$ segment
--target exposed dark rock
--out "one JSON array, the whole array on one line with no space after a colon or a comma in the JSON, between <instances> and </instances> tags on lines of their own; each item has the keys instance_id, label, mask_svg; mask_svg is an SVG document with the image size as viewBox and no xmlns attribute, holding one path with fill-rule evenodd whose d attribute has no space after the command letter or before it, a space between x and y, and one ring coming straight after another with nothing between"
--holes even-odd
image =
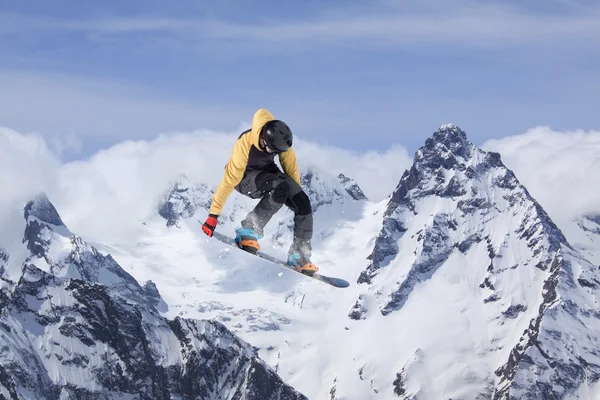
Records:
<instances>
[{"instance_id":1,"label":"exposed dark rock","mask_svg":"<svg viewBox=\"0 0 600 400\"><path fill-rule=\"evenodd\" d=\"M331 397L329 398L332 400L336 400L337 384L337 376L334 380L333 385L330 390L330 392L329 392Z\"/></svg>"},{"instance_id":2,"label":"exposed dark rock","mask_svg":"<svg viewBox=\"0 0 600 400\"><path fill-rule=\"evenodd\" d=\"M397 242L400 237L406 230L401 224L401 222L394 218L384 218L383 227L380 234L376 240L374 250L368 258L371 261L367 268L361 273L358 279L358 283L370 283L372 278L380 268L384 267L395 257L398 252Z\"/></svg>"},{"instance_id":3,"label":"exposed dark rock","mask_svg":"<svg viewBox=\"0 0 600 400\"><path fill-rule=\"evenodd\" d=\"M357 200L368 200L368 199L362 190L354 180L340 173L338 176L338 179L352 199Z\"/></svg>"},{"instance_id":4,"label":"exposed dark rock","mask_svg":"<svg viewBox=\"0 0 600 400\"><path fill-rule=\"evenodd\" d=\"M484 239L477 233L471 235L467 238L461 242L457 244L456 245L459 251L460 251L464 254L469 250L474 243L478 243L482 241Z\"/></svg>"},{"instance_id":5,"label":"exposed dark rock","mask_svg":"<svg viewBox=\"0 0 600 400\"><path fill-rule=\"evenodd\" d=\"M211 205L213 191L210 190L207 185L203 184L193 187L187 176L181 175L167 196L165 201L160 205L158 211L159 215L165 219L168 227L176 226L180 220L192 217L199 208L209 209Z\"/></svg>"},{"instance_id":6,"label":"exposed dark rock","mask_svg":"<svg viewBox=\"0 0 600 400\"><path fill-rule=\"evenodd\" d=\"M400 397L405 395L406 393L406 389L404 385L403 372L401 372L396 374L396 378L393 382L393 391L396 396Z\"/></svg>"},{"instance_id":7,"label":"exposed dark rock","mask_svg":"<svg viewBox=\"0 0 600 400\"><path fill-rule=\"evenodd\" d=\"M25 231L23 242L27 243L27 247L34 256L43 258L45 256L47 249L49 245L48 241L42 238L41 232L45 225L36 220L31 220L27 225Z\"/></svg>"},{"instance_id":8,"label":"exposed dark rock","mask_svg":"<svg viewBox=\"0 0 600 400\"><path fill-rule=\"evenodd\" d=\"M350 312L348 316L352 319L354 320L358 320L365 319L365 315L367 311L366 307L364 305L364 296L360 295L358 299Z\"/></svg>"},{"instance_id":9,"label":"exposed dark rock","mask_svg":"<svg viewBox=\"0 0 600 400\"><path fill-rule=\"evenodd\" d=\"M465 195L467 192L458 178L456 176L451 178L450 182L448 184L440 193L440 197L459 197ZM444 183L443 179L440 183Z\"/></svg>"},{"instance_id":10,"label":"exposed dark rock","mask_svg":"<svg viewBox=\"0 0 600 400\"><path fill-rule=\"evenodd\" d=\"M501 156L499 153L495 152L488 152L487 151L485 160L487 164L491 167L504 167L504 166L501 160Z\"/></svg>"},{"instance_id":11,"label":"exposed dark rock","mask_svg":"<svg viewBox=\"0 0 600 400\"><path fill-rule=\"evenodd\" d=\"M159 292L154 282L150 281L147 281L142 288L147 297L147 298L151 300L153 305L156 306L160 303L161 299L160 293Z\"/></svg>"},{"instance_id":12,"label":"exposed dark rock","mask_svg":"<svg viewBox=\"0 0 600 400\"><path fill-rule=\"evenodd\" d=\"M495 293L488 297L489 298L484 299L484 303L496 302L497 301L500 299L498 295L498 294Z\"/></svg>"},{"instance_id":13,"label":"exposed dark rock","mask_svg":"<svg viewBox=\"0 0 600 400\"><path fill-rule=\"evenodd\" d=\"M495 290L495 288L492 282L491 281L489 276L484 279L484 280L480 285L479 287L483 289L483 288L487 288L491 290Z\"/></svg>"},{"instance_id":14,"label":"exposed dark rock","mask_svg":"<svg viewBox=\"0 0 600 400\"><path fill-rule=\"evenodd\" d=\"M413 164L413 166L411 169L404 172L399 184L396 188L391 197L386 209L385 216L389 216L402 204L407 204L409 200L407 199L407 195L409 191L417 187L419 183L420 179L419 173Z\"/></svg>"},{"instance_id":15,"label":"exposed dark rock","mask_svg":"<svg viewBox=\"0 0 600 400\"><path fill-rule=\"evenodd\" d=\"M497 178L492 182L498 187L506 189L511 190L515 189L519 184L519 183L515 176L513 172L509 170L505 170L507 171L501 176Z\"/></svg>"},{"instance_id":16,"label":"exposed dark rock","mask_svg":"<svg viewBox=\"0 0 600 400\"><path fill-rule=\"evenodd\" d=\"M433 225L426 230L420 259L414 263L408 275L397 290L392 293L390 300L381 311L383 315L387 315L393 311L399 310L405 303L416 284L432 277L435 272L447 259L453 250L453 246L448 243L449 238L446 233L447 222L450 217L445 214L440 214L434 217Z\"/></svg>"},{"instance_id":17,"label":"exposed dark rock","mask_svg":"<svg viewBox=\"0 0 600 400\"><path fill-rule=\"evenodd\" d=\"M40 194L33 200L27 203L24 209L24 216L26 220L32 217L34 217L45 223L57 226L62 226L64 225L57 211L45 194Z\"/></svg>"},{"instance_id":18,"label":"exposed dark rock","mask_svg":"<svg viewBox=\"0 0 600 400\"><path fill-rule=\"evenodd\" d=\"M587 280L583 278L579 278L578 281L578 282L582 287L586 287L594 289L598 289L598 288L600 285L600 283L596 281L592 282Z\"/></svg>"},{"instance_id":19,"label":"exposed dark rock","mask_svg":"<svg viewBox=\"0 0 600 400\"><path fill-rule=\"evenodd\" d=\"M513 319L517 317L519 313L523 312L527 310L527 307L521 304L517 304L519 305L512 305L506 310L502 312L502 315L506 318L511 318Z\"/></svg>"},{"instance_id":20,"label":"exposed dark rock","mask_svg":"<svg viewBox=\"0 0 600 400\"><path fill-rule=\"evenodd\" d=\"M480 198L470 198L472 199L461 200L457 203L460 210L465 214L473 214L475 211L492 208L492 204L486 199Z\"/></svg>"}]
</instances>

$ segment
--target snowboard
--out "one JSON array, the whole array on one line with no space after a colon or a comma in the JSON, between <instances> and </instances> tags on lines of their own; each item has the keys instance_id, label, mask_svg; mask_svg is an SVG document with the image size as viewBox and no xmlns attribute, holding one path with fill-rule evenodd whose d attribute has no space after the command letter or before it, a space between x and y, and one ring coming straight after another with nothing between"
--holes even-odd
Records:
<instances>
[{"instance_id":1,"label":"snowboard","mask_svg":"<svg viewBox=\"0 0 600 400\"><path fill-rule=\"evenodd\" d=\"M251 256L255 256L267 261L295 272L308 278L311 278L330 285L337 288L345 288L349 286L349 283L345 280L338 278L326 276L316 273L311 276L302 273L298 271L293 267L287 264L287 262L279 259L266 253L259 251L255 254L245 251L238 246L234 239L214 231L212 236L223 243L231 246Z\"/></svg>"}]
</instances>

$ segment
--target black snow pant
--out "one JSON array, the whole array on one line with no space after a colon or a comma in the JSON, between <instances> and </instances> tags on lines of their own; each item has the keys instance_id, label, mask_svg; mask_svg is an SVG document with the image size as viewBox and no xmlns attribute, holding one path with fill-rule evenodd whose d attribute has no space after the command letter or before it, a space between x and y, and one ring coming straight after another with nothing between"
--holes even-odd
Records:
<instances>
[{"instance_id":1,"label":"black snow pant","mask_svg":"<svg viewBox=\"0 0 600 400\"><path fill-rule=\"evenodd\" d=\"M281 171L253 170L246 172L242 180L235 188L240 193L253 199L261 199L256 206L241 223L243 227L252 229L262 236L264 228L274 215L284 204L294 212L294 239L289 252L298 251L306 257L310 257L312 247L311 242L313 231L313 221L312 210L309 198L298 184Z\"/></svg>"}]
</instances>

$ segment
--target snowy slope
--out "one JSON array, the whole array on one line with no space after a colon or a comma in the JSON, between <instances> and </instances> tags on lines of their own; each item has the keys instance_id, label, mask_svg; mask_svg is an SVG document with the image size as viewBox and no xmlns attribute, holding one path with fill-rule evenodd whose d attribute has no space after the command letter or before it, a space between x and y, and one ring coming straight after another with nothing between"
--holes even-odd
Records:
<instances>
[{"instance_id":1,"label":"snowy slope","mask_svg":"<svg viewBox=\"0 0 600 400\"><path fill-rule=\"evenodd\" d=\"M416 154L414 166L404 174L395 192L383 203L371 203L359 195L353 197L345 177L331 177L324 171L304 171L303 184L315 208L314 262L327 274L357 282L344 291L327 287L263 262L207 238L200 230L213 189L200 184L176 183L164 203L171 209L184 211L164 218L178 221L168 229L163 218L156 216L145 221L146 234L128 245L118 244L106 248L138 279L154 279L170 309L165 314L217 319L252 344L285 381L312 399L470 398L584 398L598 389L597 335L588 333L596 330L598 271L570 247L560 230L501 161L499 155L478 150L460 129L451 125L440 128ZM285 209L268 224L262 248L283 257L291 240L292 213ZM217 226L222 233L230 233L256 202L233 193ZM195 204L194 212L177 204ZM541 354L553 354L550 362Z\"/></svg>"},{"instance_id":2,"label":"snowy slope","mask_svg":"<svg viewBox=\"0 0 600 400\"><path fill-rule=\"evenodd\" d=\"M396 353L398 374L393 382L394 393L403 398L563 398L576 395L598 382L600 363L596 349L600 340L597 317L600 276L597 269L573 250L559 230L516 178L502 163L498 154L484 152L476 148L459 128L449 125L440 128L416 154L414 166L405 173L385 209L382 226L368 265L357 281L365 286L349 315L364 325L382 318L391 319L386 325L400 329L396 339L403 349Z\"/></svg>"},{"instance_id":3,"label":"snowy slope","mask_svg":"<svg viewBox=\"0 0 600 400\"><path fill-rule=\"evenodd\" d=\"M301 179L315 210L314 262L327 274L351 281L350 289L335 289L262 261L206 237L200 230L206 216L214 187L180 177L167 189L159 207L126 242L93 244L103 254L109 254L138 282L154 281L143 290L149 303L160 291L159 318L188 318L218 321L246 341L286 383L311 399L495 399L600 398L599 320L600 277L596 263L587 262L588 254L578 252L501 160L499 154L483 152L467 140L465 133L453 125L441 126L416 154L414 165L402 177L394 193L381 203L370 203L353 180L318 170L303 171ZM292 213L284 208L268 225L260 245L270 253L284 257L291 242ZM216 227L221 233L230 234L256 202L233 192Z\"/></svg>"},{"instance_id":4,"label":"snowy slope","mask_svg":"<svg viewBox=\"0 0 600 400\"><path fill-rule=\"evenodd\" d=\"M210 199L214 189L190 182L187 178L177 177L158 210L183 210L182 213L162 213L149 218L144 223L145 233L128 243L106 243L96 245L104 252L112 254L139 281L154 280L170 309L165 314L170 317L183 316L214 319L221 322L259 350L259 354L292 385L301 385L298 389L310 398L318 398L331 390L335 376L321 381L321 368L305 368L307 362L316 354L323 360L328 359L331 350L325 350L333 336L324 341L323 323L333 316L341 322L331 325L333 331L349 332L345 329L346 314L354 296L350 293L333 292L331 288L270 264L259 261L205 236L201 231L201 224L209 213L206 199ZM303 185L310 197L315 214L314 255L313 259L325 273L356 281L368 253L366 238L376 235L376 227L366 237L362 257L352 261L356 266L350 267L345 256L356 256L354 244L337 241L342 229L352 232L370 209L363 193L353 180L342 175L332 176L323 171L311 170L302 172ZM284 257L291 242L293 214L284 207L268 225L260 245L272 254ZM256 202L234 192L229 199L219 220L218 231L233 235L234 230ZM181 204L199 204L194 213L190 213ZM307 353L308 346L315 349Z\"/></svg>"},{"instance_id":5,"label":"snowy slope","mask_svg":"<svg viewBox=\"0 0 600 400\"><path fill-rule=\"evenodd\" d=\"M148 282L142 287L109 256L104 256L66 228L53 205L43 195L26 205L22 249L3 253L1 258L0 323L0 397L17 399L118 398L144 399L165 398L240 399L301 399L305 397L283 382L256 354L255 350L218 322L180 318L166 319L159 313L167 308L154 283Z\"/></svg>"},{"instance_id":6,"label":"snowy slope","mask_svg":"<svg viewBox=\"0 0 600 400\"><path fill-rule=\"evenodd\" d=\"M596 213L597 214L586 214L576 219L569 224L565 224L564 228L569 241L579 252L596 265L600 267L600 214Z\"/></svg>"}]
</instances>

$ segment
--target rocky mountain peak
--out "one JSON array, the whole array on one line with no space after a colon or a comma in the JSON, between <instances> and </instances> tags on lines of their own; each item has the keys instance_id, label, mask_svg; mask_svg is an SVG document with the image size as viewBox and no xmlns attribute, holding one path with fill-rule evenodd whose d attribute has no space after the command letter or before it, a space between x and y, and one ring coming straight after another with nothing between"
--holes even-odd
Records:
<instances>
[{"instance_id":1,"label":"rocky mountain peak","mask_svg":"<svg viewBox=\"0 0 600 400\"><path fill-rule=\"evenodd\" d=\"M467 142L467 137L465 132L460 128L452 123L448 123L441 126L435 131L432 138L436 141L443 143L448 146L455 144L463 143Z\"/></svg>"},{"instance_id":2,"label":"rocky mountain peak","mask_svg":"<svg viewBox=\"0 0 600 400\"><path fill-rule=\"evenodd\" d=\"M300 174L302 187L310 199L313 212L325 204L341 203L348 199L353 200L366 200L366 197L358 185L353 179L349 178L343 174L340 174L336 177L318 170L311 169Z\"/></svg>"},{"instance_id":3,"label":"rocky mountain peak","mask_svg":"<svg viewBox=\"0 0 600 400\"><path fill-rule=\"evenodd\" d=\"M440 168L450 169L460 164L471 157L476 148L467 138L466 133L457 126L450 124L446 124L437 129L431 137L426 140L425 145L416 152L414 160L417 168L439 169Z\"/></svg>"},{"instance_id":4,"label":"rocky mountain peak","mask_svg":"<svg viewBox=\"0 0 600 400\"><path fill-rule=\"evenodd\" d=\"M177 225L179 220L189 218L194 215L199 208L210 208L211 200L213 191L205 184L194 185L185 174L181 174L170 188L165 200L160 206L158 212L167 222L168 227Z\"/></svg>"},{"instance_id":5,"label":"rocky mountain peak","mask_svg":"<svg viewBox=\"0 0 600 400\"><path fill-rule=\"evenodd\" d=\"M348 177L342 173L340 173L337 178L344 188L349 195L355 200L368 200L367 196L364 193L360 187L354 179Z\"/></svg>"},{"instance_id":6,"label":"rocky mountain peak","mask_svg":"<svg viewBox=\"0 0 600 400\"><path fill-rule=\"evenodd\" d=\"M165 219L168 227L178 226L179 221L193 217L199 210L208 211L212 202L212 196L216 188L203 183L194 183L186 175L181 174L168 190L164 200L158 208L159 215ZM316 169L309 169L301 173L301 183L310 200L314 212L324 205L342 203L347 200L356 201L368 200L366 196L355 180L343 174L335 176ZM225 215L240 208L235 205L238 199L235 193L228 200L228 206L224 211ZM248 208L248 203L243 206Z\"/></svg>"},{"instance_id":7,"label":"rocky mountain peak","mask_svg":"<svg viewBox=\"0 0 600 400\"><path fill-rule=\"evenodd\" d=\"M43 258L47 256L53 234L67 238L71 238L73 234L68 229L63 222L57 210L45 194L41 193L32 200L27 203L24 209L24 216L26 223L23 240L29 250L33 255ZM74 242L77 239L73 238Z\"/></svg>"},{"instance_id":8,"label":"rocky mountain peak","mask_svg":"<svg viewBox=\"0 0 600 400\"><path fill-rule=\"evenodd\" d=\"M465 133L457 127L446 125L435 132L417 152L413 166L404 173L383 214L381 227L367 266L356 282L366 286L347 316L352 319L369 321L376 310L385 317L401 320L416 313L423 303L449 312L453 301L460 303L452 323L458 327L466 309L471 307L476 317L464 325L465 332L474 329L473 322L485 314L481 325L494 336L483 351L505 361L492 374L499 382L492 388L481 381L480 397L497 399L522 398L563 398L568 387L570 395L585 384L586 376L578 371L593 371L595 382L600 374L600 359L596 350L600 337L589 335L587 326L593 326L599 314L596 299L600 291L600 276L597 268L574 251L563 234L540 205L502 162L499 154L481 150L468 141ZM434 339L428 349L421 347L423 357L412 358L397 375L394 392L403 399L421 397L417 389L409 389L411 381L418 382L423 364L432 367L427 358L439 352ZM581 218L580 225L586 233L595 233L600 219L595 214ZM451 288L458 284L463 286L452 301L448 293L435 292L439 288ZM464 292L475 299L466 307L462 302ZM521 336L519 340L507 339L507 331ZM439 293L441 301L431 300ZM560 389L552 384L561 381Z\"/></svg>"},{"instance_id":9,"label":"rocky mountain peak","mask_svg":"<svg viewBox=\"0 0 600 400\"><path fill-rule=\"evenodd\" d=\"M417 215L420 211L431 212L431 219L427 222L434 231L449 232L455 231L459 220L477 219L488 220L491 215L499 215L512 208L516 216L525 212L515 232L522 232L522 236L530 240L533 246L545 242L549 251L556 251L562 243L567 243L566 239L544 210L530 195L526 188L521 185L512 171L503 164L498 153L482 151L469 141L464 131L450 123L439 128L415 154L415 160L412 167L404 173L387 206L381 234L377 240L377 245L371 256L372 263L359 279L359 283L369 282L371 275L378 267L373 266L389 263L391 256L395 256L398 250L396 242L406 229L404 221L407 215ZM436 198L439 202L445 201L447 212L443 213L418 207L420 203ZM534 237L543 233L545 241Z\"/></svg>"},{"instance_id":10,"label":"rocky mountain peak","mask_svg":"<svg viewBox=\"0 0 600 400\"><path fill-rule=\"evenodd\" d=\"M65 226L55 207L44 193L39 194L32 200L27 203L24 209L24 216L27 221L32 216L45 223L57 226Z\"/></svg>"}]
</instances>

